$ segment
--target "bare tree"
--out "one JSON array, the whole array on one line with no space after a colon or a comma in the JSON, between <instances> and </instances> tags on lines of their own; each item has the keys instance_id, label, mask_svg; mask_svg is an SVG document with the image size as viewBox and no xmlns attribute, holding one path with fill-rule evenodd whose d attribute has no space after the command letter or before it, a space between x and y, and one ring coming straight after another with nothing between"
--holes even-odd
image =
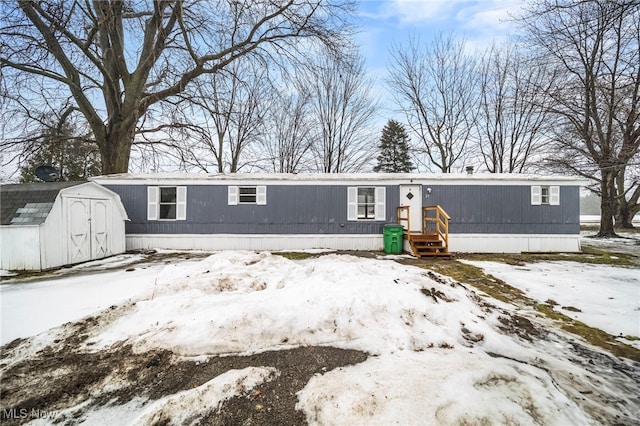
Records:
<instances>
[{"instance_id":1,"label":"bare tree","mask_svg":"<svg viewBox=\"0 0 640 426\"><path fill-rule=\"evenodd\" d=\"M480 67L480 87L479 112L477 125L479 148L487 170L492 173L523 173L528 169L532 161L540 162L544 150L543 133L548 117L546 97L539 93L539 87L549 88L553 81L553 77L545 67L531 62L511 46L507 45L500 49L495 45L490 48L482 59Z\"/></svg>"},{"instance_id":2,"label":"bare tree","mask_svg":"<svg viewBox=\"0 0 640 426\"><path fill-rule=\"evenodd\" d=\"M266 68L254 62L239 60L229 65L228 70L211 75L195 83L193 89L183 92L186 115L184 119L189 123L188 130L193 136L189 138L182 159L184 163L206 172L239 172L245 163L243 156L251 144L257 143L263 132L263 119L273 92Z\"/></svg>"},{"instance_id":3,"label":"bare tree","mask_svg":"<svg viewBox=\"0 0 640 426\"><path fill-rule=\"evenodd\" d=\"M604 237L615 236L613 216L618 206L615 178L623 174L638 151L640 144L640 4L637 0L586 0L578 2L567 0L544 0L533 6L523 21L530 42L538 48L544 61L555 66L560 77L552 87L545 91L553 103L550 111L557 117L558 123L554 137L555 147L554 164L563 169L598 182L598 191L601 196L601 223L597 236Z\"/></svg>"},{"instance_id":4,"label":"bare tree","mask_svg":"<svg viewBox=\"0 0 640 426\"><path fill-rule=\"evenodd\" d=\"M401 111L405 114L408 124L417 135L422 144L421 148L430 164L436 167L443 173L450 173L468 151L467 150L474 135L473 131L476 120L478 99L476 59L465 52L465 41L455 39L452 34L446 37L439 35L431 45L422 45L418 39L412 37L407 46L395 46L391 54L392 59L388 69L389 75L388 80L389 88Z\"/></svg>"},{"instance_id":5,"label":"bare tree","mask_svg":"<svg viewBox=\"0 0 640 426\"><path fill-rule=\"evenodd\" d=\"M370 80L366 77L363 59L355 54L348 55L345 60L337 61L325 54L303 75L301 84L308 88L311 98L311 116L315 142L311 147L315 157L317 170L326 173L358 172L372 159L376 147L374 141L375 137L371 129L371 123L377 111L377 100L373 97Z\"/></svg>"},{"instance_id":6,"label":"bare tree","mask_svg":"<svg viewBox=\"0 0 640 426\"><path fill-rule=\"evenodd\" d=\"M313 141L311 134L312 130L309 117L310 103L310 96L306 88L302 87L289 93L281 93L270 106L266 121L266 128L260 140L260 146L264 159L268 163L263 168L269 171L279 173L295 173L304 171L309 169L309 155Z\"/></svg>"},{"instance_id":7,"label":"bare tree","mask_svg":"<svg viewBox=\"0 0 640 426\"><path fill-rule=\"evenodd\" d=\"M187 86L202 75L218 73L241 57L260 58L269 57L281 62L285 58L291 59L308 51L310 44L318 43L334 52L339 52L346 43L351 26L348 21L354 9L352 0L196 0L188 3L178 0L143 0L139 1L111 0L17 0L0 4L0 62L4 79L10 80L8 95L15 105L43 106L40 99L69 93L94 134L101 153L104 173L127 172L131 150L141 119L153 105L166 101L183 92Z\"/></svg>"}]
</instances>

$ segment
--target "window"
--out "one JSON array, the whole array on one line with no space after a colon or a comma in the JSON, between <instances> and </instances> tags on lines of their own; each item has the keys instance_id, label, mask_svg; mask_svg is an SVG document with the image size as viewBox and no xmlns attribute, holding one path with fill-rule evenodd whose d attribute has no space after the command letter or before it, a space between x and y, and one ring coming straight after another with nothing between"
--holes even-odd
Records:
<instances>
[{"instance_id":1,"label":"window","mask_svg":"<svg viewBox=\"0 0 640 426\"><path fill-rule=\"evenodd\" d=\"M372 188L358 188L357 199L357 219L375 219L375 188L371 187Z\"/></svg>"},{"instance_id":2,"label":"window","mask_svg":"<svg viewBox=\"0 0 640 426\"><path fill-rule=\"evenodd\" d=\"M176 219L177 201L177 191L176 187L162 187L158 189L160 194L159 207L159 219Z\"/></svg>"},{"instance_id":3,"label":"window","mask_svg":"<svg viewBox=\"0 0 640 426\"><path fill-rule=\"evenodd\" d=\"M238 187L239 204L257 204L257 187Z\"/></svg>"},{"instance_id":4,"label":"window","mask_svg":"<svg viewBox=\"0 0 640 426\"><path fill-rule=\"evenodd\" d=\"M531 205L560 205L560 186L531 186Z\"/></svg>"},{"instance_id":5,"label":"window","mask_svg":"<svg viewBox=\"0 0 640 426\"><path fill-rule=\"evenodd\" d=\"M249 204L266 205L267 201L266 198L266 186L228 186L228 205Z\"/></svg>"},{"instance_id":6,"label":"window","mask_svg":"<svg viewBox=\"0 0 640 426\"><path fill-rule=\"evenodd\" d=\"M385 187L347 187L347 220L354 221L363 220L385 220L386 216Z\"/></svg>"},{"instance_id":7,"label":"window","mask_svg":"<svg viewBox=\"0 0 640 426\"><path fill-rule=\"evenodd\" d=\"M147 220L186 220L186 187L173 186L171 187L148 187L148 209Z\"/></svg>"},{"instance_id":8,"label":"window","mask_svg":"<svg viewBox=\"0 0 640 426\"><path fill-rule=\"evenodd\" d=\"M548 186L541 186L541 204L549 204L549 196L550 198L549 188Z\"/></svg>"}]
</instances>

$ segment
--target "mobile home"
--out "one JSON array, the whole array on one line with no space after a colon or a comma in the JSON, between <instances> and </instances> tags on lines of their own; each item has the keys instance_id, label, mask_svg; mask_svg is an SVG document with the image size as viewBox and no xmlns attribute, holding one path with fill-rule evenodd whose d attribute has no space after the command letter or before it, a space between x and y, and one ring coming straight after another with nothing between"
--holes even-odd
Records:
<instances>
[{"instance_id":1,"label":"mobile home","mask_svg":"<svg viewBox=\"0 0 640 426\"><path fill-rule=\"evenodd\" d=\"M368 174L119 174L96 177L91 180L118 194L130 219L126 224L126 249L158 248L210 250L233 249L268 250L293 250L319 248L346 250L381 250L383 246L383 228L385 224L400 223L405 227L407 239L431 233L441 233L442 242L434 252L576 252L580 250L579 225L579 190L586 182L567 177L508 174ZM412 244L406 249L416 251Z\"/></svg>"}]
</instances>

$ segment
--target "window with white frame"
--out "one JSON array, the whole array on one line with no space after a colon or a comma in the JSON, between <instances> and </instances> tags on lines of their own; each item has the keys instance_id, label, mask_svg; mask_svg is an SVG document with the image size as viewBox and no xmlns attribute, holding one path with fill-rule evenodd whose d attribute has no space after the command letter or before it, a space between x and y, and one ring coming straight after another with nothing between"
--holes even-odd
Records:
<instances>
[{"instance_id":1,"label":"window with white frame","mask_svg":"<svg viewBox=\"0 0 640 426\"><path fill-rule=\"evenodd\" d=\"M560 205L560 186L541 185L543 186L531 186L531 205Z\"/></svg>"},{"instance_id":2,"label":"window with white frame","mask_svg":"<svg viewBox=\"0 0 640 426\"><path fill-rule=\"evenodd\" d=\"M186 187L182 186L151 186L147 188L148 201L147 199L147 220L186 220Z\"/></svg>"},{"instance_id":3,"label":"window with white frame","mask_svg":"<svg viewBox=\"0 0 640 426\"><path fill-rule=\"evenodd\" d=\"M386 210L385 187L348 187L347 190L347 220L353 221L364 220L386 220Z\"/></svg>"},{"instance_id":4,"label":"window with white frame","mask_svg":"<svg viewBox=\"0 0 640 426\"><path fill-rule=\"evenodd\" d=\"M228 186L228 205L248 204L265 205L267 204L266 191L266 186Z\"/></svg>"}]
</instances>

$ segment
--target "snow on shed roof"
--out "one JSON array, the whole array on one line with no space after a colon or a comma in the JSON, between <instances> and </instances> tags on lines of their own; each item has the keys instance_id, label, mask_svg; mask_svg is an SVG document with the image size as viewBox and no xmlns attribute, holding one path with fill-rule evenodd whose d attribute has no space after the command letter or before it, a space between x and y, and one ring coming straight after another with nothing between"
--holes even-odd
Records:
<instances>
[{"instance_id":1,"label":"snow on shed roof","mask_svg":"<svg viewBox=\"0 0 640 426\"><path fill-rule=\"evenodd\" d=\"M43 223L49 213L60 190L70 187L82 184L87 182L52 182L48 183L6 184L0 185L0 225L33 225Z\"/></svg>"}]
</instances>

